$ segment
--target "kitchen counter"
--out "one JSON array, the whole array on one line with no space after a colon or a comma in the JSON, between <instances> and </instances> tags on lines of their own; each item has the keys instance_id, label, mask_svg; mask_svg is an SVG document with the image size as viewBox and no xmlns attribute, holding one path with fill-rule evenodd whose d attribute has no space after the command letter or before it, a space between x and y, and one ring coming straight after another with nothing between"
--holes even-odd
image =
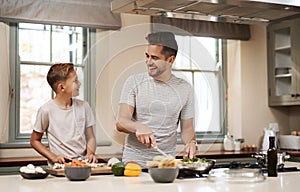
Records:
<instances>
[{"instance_id":1,"label":"kitchen counter","mask_svg":"<svg viewBox=\"0 0 300 192\"><path fill-rule=\"evenodd\" d=\"M93 191L102 191L104 190L108 192L112 191L133 192L150 192L157 191L162 192L166 191L171 192L179 192L186 191L190 192L209 191L218 191L222 192L227 191L233 192L238 191L248 192L249 191L266 191L279 192L283 191L287 192L298 191L298 183L300 180L300 172L291 172L287 173L279 173L277 177L266 177L265 181L258 183L216 183L208 181L206 178L186 179L177 179L172 183L163 184L155 183L153 181L148 173L141 173L141 175L137 177L118 177L111 175L93 175L87 181L73 182L69 181L66 177L56 177L49 175L46 179L38 180L30 180L24 179L19 175L12 175L0 176L0 187L1 191L22 192L37 192L70 191L74 192ZM295 166L300 168L300 163L286 162L284 166L288 167Z\"/></svg>"}]
</instances>

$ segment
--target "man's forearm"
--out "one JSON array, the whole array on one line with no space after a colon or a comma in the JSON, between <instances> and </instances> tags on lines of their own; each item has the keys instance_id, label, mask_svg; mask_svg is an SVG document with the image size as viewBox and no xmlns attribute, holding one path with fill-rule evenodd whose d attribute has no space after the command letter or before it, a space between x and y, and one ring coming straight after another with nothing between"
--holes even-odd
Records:
<instances>
[{"instance_id":1,"label":"man's forearm","mask_svg":"<svg viewBox=\"0 0 300 192\"><path fill-rule=\"evenodd\" d=\"M135 133L136 133L136 131L140 123L138 122L137 122L130 120L122 119L122 118L116 123L116 127L118 131L130 134Z\"/></svg>"},{"instance_id":2,"label":"man's forearm","mask_svg":"<svg viewBox=\"0 0 300 192\"><path fill-rule=\"evenodd\" d=\"M196 136L194 132L192 132L183 134L182 135L181 139L182 137L182 142L185 144L189 144L189 143L197 141L196 140Z\"/></svg>"},{"instance_id":3,"label":"man's forearm","mask_svg":"<svg viewBox=\"0 0 300 192\"><path fill-rule=\"evenodd\" d=\"M182 124L181 131L181 138L184 144L187 144L196 140L196 137L193 124L193 119L189 119L185 120L182 120L181 123Z\"/></svg>"}]
</instances>

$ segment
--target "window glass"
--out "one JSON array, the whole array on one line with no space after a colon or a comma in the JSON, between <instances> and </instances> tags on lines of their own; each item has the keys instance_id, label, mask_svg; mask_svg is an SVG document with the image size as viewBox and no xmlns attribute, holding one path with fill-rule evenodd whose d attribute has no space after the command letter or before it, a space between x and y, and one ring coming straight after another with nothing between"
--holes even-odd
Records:
<instances>
[{"instance_id":1,"label":"window glass","mask_svg":"<svg viewBox=\"0 0 300 192\"><path fill-rule=\"evenodd\" d=\"M44 29L29 29L29 25L27 28L20 28L18 32L19 32L19 43L18 41L19 49L19 55L21 60L24 61L31 61L46 62L50 62L50 30L45 27ZM35 26L35 24L31 24L30 26ZM39 27L34 27L37 28Z\"/></svg>"},{"instance_id":2,"label":"window glass","mask_svg":"<svg viewBox=\"0 0 300 192\"><path fill-rule=\"evenodd\" d=\"M179 50L176 57L173 67L173 68L180 69L191 69L191 53L190 49L191 45L190 38L189 36L176 36L176 40L178 44L179 48Z\"/></svg>"},{"instance_id":3,"label":"window glass","mask_svg":"<svg viewBox=\"0 0 300 192\"><path fill-rule=\"evenodd\" d=\"M217 40L212 38L198 37L191 37L191 47L190 52L192 65L192 69L205 70L209 70L213 71L216 70L217 60L217 45L218 41Z\"/></svg>"},{"instance_id":4,"label":"window glass","mask_svg":"<svg viewBox=\"0 0 300 192\"><path fill-rule=\"evenodd\" d=\"M46 75L49 69L49 66L27 65L21 65L20 68L21 73L20 82L21 80L20 89L20 133L31 133L35 120L36 116L37 108L43 104L47 101L51 99L51 89L46 80Z\"/></svg>"},{"instance_id":5,"label":"window glass","mask_svg":"<svg viewBox=\"0 0 300 192\"><path fill-rule=\"evenodd\" d=\"M76 27L56 26L52 26L52 51L53 57L52 59L54 63L57 62L71 62L75 64L81 64L82 60L82 32L82 28Z\"/></svg>"},{"instance_id":6,"label":"window glass","mask_svg":"<svg viewBox=\"0 0 300 192\"><path fill-rule=\"evenodd\" d=\"M220 102L219 81L218 76L213 73L206 73L194 72L194 80L195 102L195 128L196 132L218 132L221 130L220 123L221 120L220 115L220 111L221 109Z\"/></svg>"}]
</instances>

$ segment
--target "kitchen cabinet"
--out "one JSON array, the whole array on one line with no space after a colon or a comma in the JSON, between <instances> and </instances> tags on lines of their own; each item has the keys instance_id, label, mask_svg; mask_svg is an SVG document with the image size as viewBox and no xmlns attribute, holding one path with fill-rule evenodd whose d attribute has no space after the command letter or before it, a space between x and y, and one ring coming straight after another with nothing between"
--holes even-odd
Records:
<instances>
[{"instance_id":1,"label":"kitchen cabinet","mask_svg":"<svg viewBox=\"0 0 300 192\"><path fill-rule=\"evenodd\" d=\"M269 106L285 106L300 105L300 79L298 71L300 70L300 38L298 37L300 33L300 18L288 20L277 23L271 24L267 27L268 70Z\"/></svg>"}]
</instances>

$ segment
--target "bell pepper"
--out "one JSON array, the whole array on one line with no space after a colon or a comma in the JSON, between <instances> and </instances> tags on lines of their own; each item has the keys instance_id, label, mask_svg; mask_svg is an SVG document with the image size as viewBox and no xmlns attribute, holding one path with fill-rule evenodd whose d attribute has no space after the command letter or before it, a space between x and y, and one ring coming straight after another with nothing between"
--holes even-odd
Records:
<instances>
[{"instance_id":1,"label":"bell pepper","mask_svg":"<svg viewBox=\"0 0 300 192\"><path fill-rule=\"evenodd\" d=\"M142 167L136 162L130 162L126 163L124 171L124 175L127 176L139 176L140 172L141 174Z\"/></svg>"},{"instance_id":2,"label":"bell pepper","mask_svg":"<svg viewBox=\"0 0 300 192\"><path fill-rule=\"evenodd\" d=\"M124 170L125 166L123 162L120 162L113 164L112 169L113 174L116 176L123 176L124 174Z\"/></svg>"}]
</instances>

